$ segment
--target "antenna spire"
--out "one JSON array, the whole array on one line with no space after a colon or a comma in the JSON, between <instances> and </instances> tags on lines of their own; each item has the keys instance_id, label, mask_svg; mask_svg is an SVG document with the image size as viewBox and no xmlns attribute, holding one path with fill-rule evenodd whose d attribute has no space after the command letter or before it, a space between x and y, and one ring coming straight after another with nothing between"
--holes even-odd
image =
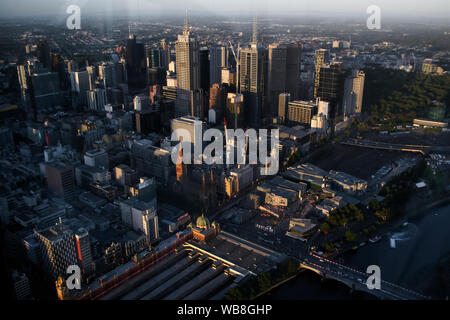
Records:
<instances>
[{"instance_id":1,"label":"antenna spire","mask_svg":"<svg viewBox=\"0 0 450 320\"><path fill-rule=\"evenodd\" d=\"M257 21L257 17L255 14L254 18L253 25L252 44L257 44L258 42L258 32Z\"/></svg>"},{"instance_id":2,"label":"antenna spire","mask_svg":"<svg viewBox=\"0 0 450 320\"><path fill-rule=\"evenodd\" d=\"M185 27L184 32L187 33L189 32L189 21L188 14L188 10L186 7L185 20Z\"/></svg>"}]
</instances>

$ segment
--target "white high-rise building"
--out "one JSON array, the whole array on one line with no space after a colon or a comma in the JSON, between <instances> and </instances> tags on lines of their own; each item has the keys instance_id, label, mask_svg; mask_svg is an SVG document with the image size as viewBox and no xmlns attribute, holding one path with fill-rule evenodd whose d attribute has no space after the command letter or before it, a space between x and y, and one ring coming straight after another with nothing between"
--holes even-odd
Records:
<instances>
[{"instance_id":1,"label":"white high-rise building","mask_svg":"<svg viewBox=\"0 0 450 320\"><path fill-rule=\"evenodd\" d=\"M326 116L320 114L318 115L314 115L311 120L311 129L324 133L327 129L327 120Z\"/></svg>"},{"instance_id":2,"label":"white high-rise building","mask_svg":"<svg viewBox=\"0 0 450 320\"><path fill-rule=\"evenodd\" d=\"M322 115L325 116L326 120L328 118L329 108L329 102L319 100L318 103L318 115Z\"/></svg>"},{"instance_id":3,"label":"white high-rise building","mask_svg":"<svg viewBox=\"0 0 450 320\"><path fill-rule=\"evenodd\" d=\"M357 70L353 70L352 75L348 77L345 81L344 90L344 99L343 108L344 116L347 117L353 115L359 115L362 110L363 94L364 90L365 74L363 71Z\"/></svg>"},{"instance_id":4,"label":"white high-rise building","mask_svg":"<svg viewBox=\"0 0 450 320\"><path fill-rule=\"evenodd\" d=\"M146 235L147 239L152 242L158 240L159 236L158 218L155 207L149 207L141 205L144 202L140 202L132 208L132 214L133 230L141 232Z\"/></svg>"}]
</instances>

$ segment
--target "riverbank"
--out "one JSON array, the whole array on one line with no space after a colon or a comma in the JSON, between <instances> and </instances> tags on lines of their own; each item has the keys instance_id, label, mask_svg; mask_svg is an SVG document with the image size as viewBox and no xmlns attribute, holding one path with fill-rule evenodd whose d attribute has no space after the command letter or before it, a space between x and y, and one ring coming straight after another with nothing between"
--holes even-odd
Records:
<instances>
[{"instance_id":1,"label":"riverbank","mask_svg":"<svg viewBox=\"0 0 450 320\"><path fill-rule=\"evenodd\" d=\"M299 276L299 274L303 272L304 270L300 268L299 268L296 274L293 275L275 284L268 289L260 293L254 297L253 296L252 300L256 300L261 297L265 295L271 291L292 280Z\"/></svg>"},{"instance_id":2,"label":"riverbank","mask_svg":"<svg viewBox=\"0 0 450 320\"><path fill-rule=\"evenodd\" d=\"M302 270L295 276L290 279L266 292L258 298L259 301L266 300L310 301L319 300L376 300L378 299L374 296L362 291L352 291L348 286L333 279L325 279L313 271L304 269Z\"/></svg>"},{"instance_id":3,"label":"riverbank","mask_svg":"<svg viewBox=\"0 0 450 320\"><path fill-rule=\"evenodd\" d=\"M422 203L415 203L415 210L407 210L406 215L388 223L388 224L379 225L376 231L368 235L359 235L358 242L352 245L342 247L334 252L325 254L330 258L335 258L343 255L347 253L356 251L360 248L359 245L361 243L367 243L369 239L377 236L379 237L383 237L390 232L390 231L399 227L409 220L412 219L417 219L422 217L429 211L434 209L438 209L447 205L450 204L450 194L449 194L443 198L433 201L425 205ZM354 250L354 246L358 246L358 249Z\"/></svg>"},{"instance_id":4,"label":"riverbank","mask_svg":"<svg viewBox=\"0 0 450 320\"><path fill-rule=\"evenodd\" d=\"M269 288L258 294L254 299L306 300L321 299L325 300L330 299L342 299L346 300L359 299L369 300L376 299L376 297L360 292L351 293L345 285L333 280L328 280L324 283L320 276L307 270L299 270L296 274L273 285ZM387 270L390 261L395 261L394 257L397 251L386 251L386 247L389 248L389 242L385 240L361 248L357 250L350 250L350 256L345 256L346 262L358 269L365 270L365 266L372 264L377 264L382 265L383 276ZM406 273L412 262L411 255L415 256L416 252L414 250L405 255L404 262L400 263L393 262L393 265L402 264L401 271L393 270L393 278L388 277L389 280L395 283L406 281L409 287L413 288L428 295L432 295L430 291L425 289L437 287L439 291L443 291L436 283L436 278L430 274L426 277L418 279L416 275L413 277L416 284L410 284L414 281L410 279L402 279L401 274ZM378 229L371 237L378 235L385 235L402 226L405 221L413 219L415 220L424 218L435 210L442 210L444 206L450 204L450 199L440 199L421 206L421 210L411 211L405 216ZM447 273L441 272L438 279L446 279ZM428 266L423 272L435 269ZM434 237L428 232L423 232L427 235ZM442 265L443 259L439 259ZM421 282L421 287L417 284ZM419 238L417 241L421 242Z\"/></svg>"},{"instance_id":5,"label":"riverbank","mask_svg":"<svg viewBox=\"0 0 450 320\"><path fill-rule=\"evenodd\" d=\"M436 299L443 299L450 294L446 281L450 276L450 271L446 265L450 252L450 235L447 228L450 223L450 204L443 205L448 201L440 201L428 205L428 211L409 215L408 224L403 226L406 217L391 225L385 231L389 233L381 241L347 253L342 256L344 264L359 270L365 270L368 265L378 265L381 270L382 277L387 281L413 290ZM395 248L391 248L390 237L397 239Z\"/></svg>"}]
</instances>

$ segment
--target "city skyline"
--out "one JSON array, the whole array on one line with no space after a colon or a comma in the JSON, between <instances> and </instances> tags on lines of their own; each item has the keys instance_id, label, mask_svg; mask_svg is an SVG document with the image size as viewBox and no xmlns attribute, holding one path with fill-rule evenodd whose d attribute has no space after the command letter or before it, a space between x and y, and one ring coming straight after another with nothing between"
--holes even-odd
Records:
<instances>
[{"instance_id":1,"label":"city skyline","mask_svg":"<svg viewBox=\"0 0 450 320\"><path fill-rule=\"evenodd\" d=\"M438 300L448 298L450 273L450 244L450 126L450 26L438 24L437 5L443 13L448 6L441 1L431 1L416 7L433 25L419 22L410 7L417 1L392 3L381 0L381 28L367 22L369 1L333 3L329 0L291 2L290 15L300 13L306 18L287 18L287 1L178 1L106 1L71 0L55 2L51 11L46 0L33 9L29 0L19 0L14 10L4 5L10 19L1 18L0 51L0 259L2 284L12 300L224 300L223 304L247 313L236 300ZM75 4L81 6L81 16L67 17L66 6ZM392 18L397 11L417 23L413 25ZM177 302L178 315L188 314L188 304ZM18 13L36 18L13 18ZM298 303L288 305L298 313Z\"/></svg>"},{"instance_id":2,"label":"city skyline","mask_svg":"<svg viewBox=\"0 0 450 320\"><path fill-rule=\"evenodd\" d=\"M19 0L15 1L1 0L0 5L1 9L0 18L25 17L29 16L38 17L56 17L66 14L66 10L69 5L78 5L87 16L105 15L114 16L158 16L162 17L184 15L185 9L189 9L191 16L206 16L210 15L226 17L237 17L257 15L269 17L290 16L288 17L302 16L311 18L330 17L355 19L367 17L366 10L369 6L374 5L379 6L385 18L390 20L398 18L410 20L417 19L417 22L426 22L423 20L441 19L449 16L450 10L450 3L445 0L433 0L425 2L418 0L409 1L403 0L398 1L378 0L355 0L340 2L337 6L335 1L329 0L321 0L317 1L305 0L296 1L282 0L277 1L271 0L256 1L252 0L229 0L226 4L214 1L206 0L189 1L175 0L169 2L161 0L139 0L129 1L107 0L99 3L87 0L63 0L56 3L52 0L41 0L39 9L33 6L31 0Z\"/></svg>"}]
</instances>

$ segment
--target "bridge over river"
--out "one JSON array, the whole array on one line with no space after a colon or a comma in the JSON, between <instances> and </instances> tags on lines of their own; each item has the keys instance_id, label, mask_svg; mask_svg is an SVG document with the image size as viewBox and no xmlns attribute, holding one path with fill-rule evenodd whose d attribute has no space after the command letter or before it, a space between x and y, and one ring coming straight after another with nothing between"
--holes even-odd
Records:
<instances>
[{"instance_id":1,"label":"bridge over river","mask_svg":"<svg viewBox=\"0 0 450 320\"><path fill-rule=\"evenodd\" d=\"M349 139L340 143L346 145L367 148L386 150L394 151L411 152L415 152L424 154L432 152L443 153L450 153L450 146L439 146L419 145L397 144L388 143L384 142L379 142L363 139Z\"/></svg>"},{"instance_id":2,"label":"bridge over river","mask_svg":"<svg viewBox=\"0 0 450 320\"><path fill-rule=\"evenodd\" d=\"M351 268L329 259L325 258L314 253L310 252L301 262L301 268L312 270L326 279L333 279L345 284L353 290L363 291L375 296L383 300L419 300L430 299L428 297L409 289L381 280L381 289L369 289L366 284L367 279L370 275L364 272Z\"/></svg>"}]
</instances>

